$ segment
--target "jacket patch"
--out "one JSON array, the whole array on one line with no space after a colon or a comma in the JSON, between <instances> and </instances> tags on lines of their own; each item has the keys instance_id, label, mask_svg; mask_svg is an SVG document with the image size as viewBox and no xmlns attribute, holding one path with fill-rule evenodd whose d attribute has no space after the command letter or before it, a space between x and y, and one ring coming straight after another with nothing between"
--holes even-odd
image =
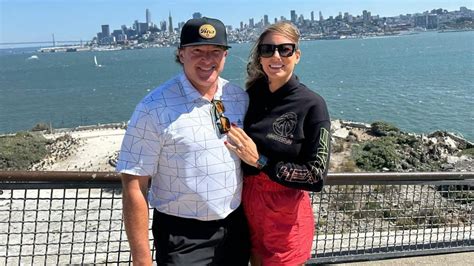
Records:
<instances>
[{"instance_id":1,"label":"jacket patch","mask_svg":"<svg viewBox=\"0 0 474 266\"><path fill-rule=\"evenodd\" d=\"M290 138L293 138L293 133L296 128L298 120L296 113L292 112L288 112L277 118L273 123L273 133L269 133L266 137L282 143L287 145L291 145L294 141Z\"/></svg>"}]
</instances>

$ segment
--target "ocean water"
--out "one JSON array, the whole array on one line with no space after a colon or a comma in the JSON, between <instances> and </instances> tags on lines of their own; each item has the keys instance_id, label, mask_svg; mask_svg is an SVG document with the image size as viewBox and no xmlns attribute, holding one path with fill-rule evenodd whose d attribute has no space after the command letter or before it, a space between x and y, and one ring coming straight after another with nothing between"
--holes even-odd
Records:
<instances>
[{"instance_id":1,"label":"ocean water","mask_svg":"<svg viewBox=\"0 0 474 266\"><path fill-rule=\"evenodd\" d=\"M301 43L302 57L295 71L305 85L323 96L327 102L331 117L369 123L381 120L395 124L405 132L428 133L438 130L445 130L459 134L474 141L474 31L445 33L431 32L393 37L322 41L306 41ZM136 50L64 53L39 53L32 49L0 50L0 133L4 133L30 129L39 122L51 123L56 128L95 124L127 121L139 100L155 87L181 71L181 66L174 62L175 47ZM243 87L245 80L245 68L251 44L232 44L222 76ZM94 64L94 55L102 66L97 68Z\"/></svg>"}]
</instances>

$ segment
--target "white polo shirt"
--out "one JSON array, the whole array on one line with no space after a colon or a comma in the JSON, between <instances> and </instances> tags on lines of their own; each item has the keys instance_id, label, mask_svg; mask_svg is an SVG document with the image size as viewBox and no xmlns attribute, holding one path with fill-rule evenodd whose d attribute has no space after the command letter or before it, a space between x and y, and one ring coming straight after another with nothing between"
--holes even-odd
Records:
<instances>
[{"instance_id":1,"label":"white polo shirt","mask_svg":"<svg viewBox=\"0 0 474 266\"><path fill-rule=\"evenodd\" d=\"M206 221L224 218L241 204L242 174L239 158L224 145L228 136L220 134L216 125L211 102L203 97L192 85L183 73L165 83L148 94L137 106L128 125L123 141L116 170L126 174L152 177L151 185L148 195L149 204L161 212L171 215L187 218L193 218ZM231 84L219 77L217 91L214 98L222 100L225 107L225 116L243 128L243 119L248 106L248 94L239 87Z\"/></svg>"}]
</instances>

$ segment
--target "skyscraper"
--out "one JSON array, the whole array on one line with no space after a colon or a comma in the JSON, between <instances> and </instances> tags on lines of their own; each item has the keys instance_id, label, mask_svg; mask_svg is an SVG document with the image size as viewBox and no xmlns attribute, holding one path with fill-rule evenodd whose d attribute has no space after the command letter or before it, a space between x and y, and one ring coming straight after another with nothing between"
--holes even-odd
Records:
<instances>
[{"instance_id":1,"label":"skyscraper","mask_svg":"<svg viewBox=\"0 0 474 266\"><path fill-rule=\"evenodd\" d=\"M168 31L169 29L169 33L173 33L174 32L173 28L172 19L171 12L169 12L169 23L168 27L169 25Z\"/></svg>"},{"instance_id":2,"label":"skyscraper","mask_svg":"<svg viewBox=\"0 0 474 266\"><path fill-rule=\"evenodd\" d=\"M146 22L150 27L151 23L151 14L149 10L150 9L146 9Z\"/></svg>"},{"instance_id":3,"label":"skyscraper","mask_svg":"<svg viewBox=\"0 0 474 266\"><path fill-rule=\"evenodd\" d=\"M270 24L269 21L268 15L264 15L264 26L268 26Z\"/></svg>"},{"instance_id":4,"label":"skyscraper","mask_svg":"<svg viewBox=\"0 0 474 266\"><path fill-rule=\"evenodd\" d=\"M165 32L166 32L167 28L166 21L161 21L160 24L160 31Z\"/></svg>"},{"instance_id":5,"label":"skyscraper","mask_svg":"<svg viewBox=\"0 0 474 266\"><path fill-rule=\"evenodd\" d=\"M296 11L295 10L291 10L290 13L291 22L295 24L297 20L297 19Z\"/></svg>"},{"instance_id":6,"label":"skyscraper","mask_svg":"<svg viewBox=\"0 0 474 266\"><path fill-rule=\"evenodd\" d=\"M101 25L102 31L102 37L109 37L110 35L110 29L109 25Z\"/></svg>"},{"instance_id":7,"label":"skyscraper","mask_svg":"<svg viewBox=\"0 0 474 266\"><path fill-rule=\"evenodd\" d=\"M195 12L196 13L193 13L192 17L194 18L192 19L197 19L202 18L202 14L199 12Z\"/></svg>"},{"instance_id":8,"label":"skyscraper","mask_svg":"<svg viewBox=\"0 0 474 266\"><path fill-rule=\"evenodd\" d=\"M367 11L368 10L363 10L363 22L367 24L368 23L371 21L371 12Z\"/></svg>"}]
</instances>

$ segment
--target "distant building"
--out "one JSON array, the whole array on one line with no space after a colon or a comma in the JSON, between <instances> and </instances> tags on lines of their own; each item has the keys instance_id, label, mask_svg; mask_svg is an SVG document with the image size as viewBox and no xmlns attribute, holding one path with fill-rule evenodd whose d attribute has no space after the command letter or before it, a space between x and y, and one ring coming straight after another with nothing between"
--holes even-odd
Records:
<instances>
[{"instance_id":1,"label":"distant building","mask_svg":"<svg viewBox=\"0 0 474 266\"><path fill-rule=\"evenodd\" d=\"M149 10L150 9L146 9L146 22L150 27L151 25L151 14Z\"/></svg>"},{"instance_id":2,"label":"distant building","mask_svg":"<svg viewBox=\"0 0 474 266\"><path fill-rule=\"evenodd\" d=\"M321 11L319 11L319 22L322 22L324 19Z\"/></svg>"},{"instance_id":3,"label":"distant building","mask_svg":"<svg viewBox=\"0 0 474 266\"><path fill-rule=\"evenodd\" d=\"M303 15L302 14L298 17L297 22L298 24L303 25L305 20Z\"/></svg>"},{"instance_id":4,"label":"distant building","mask_svg":"<svg viewBox=\"0 0 474 266\"><path fill-rule=\"evenodd\" d=\"M297 20L296 10L295 12L295 10L291 10L290 13L290 18L292 23L296 24Z\"/></svg>"},{"instance_id":5,"label":"distant building","mask_svg":"<svg viewBox=\"0 0 474 266\"><path fill-rule=\"evenodd\" d=\"M141 35L146 33L149 29L149 25L146 23L142 23L137 20L135 20L134 25L135 32L137 35Z\"/></svg>"},{"instance_id":6,"label":"distant building","mask_svg":"<svg viewBox=\"0 0 474 266\"><path fill-rule=\"evenodd\" d=\"M167 31L167 22L165 21L161 21L160 24L160 31L165 32Z\"/></svg>"},{"instance_id":7,"label":"distant building","mask_svg":"<svg viewBox=\"0 0 474 266\"><path fill-rule=\"evenodd\" d=\"M269 25L270 24L269 21L268 15L264 15L264 19L263 23L265 27Z\"/></svg>"},{"instance_id":8,"label":"distant building","mask_svg":"<svg viewBox=\"0 0 474 266\"><path fill-rule=\"evenodd\" d=\"M311 11L310 15L311 13L311 22L314 22L314 11Z\"/></svg>"},{"instance_id":9,"label":"distant building","mask_svg":"<svg viewBox=\"0 0 474 266\"><path fill-rule=\"evenodd\" d=\"M438 26L438 16L434 14L422 14L424 15L415 16L415 27L419 27L427 29L436 29Z\"/></svg>"},{"instance_id":10,"label":"distant building","mask_svg":"<svg viewBox=\"0 0 474 266\"><path fill-rule=\"evenodd\" d=\"M193 13L192 17L193 19L197 19L202 18L202 14L200 12L197 12Z\"/></svg>"},{"instance_id":11,"label":"distant building","mask_svg":"<svg viewBox=\"0 0 474 266\"><path fill-rule=\"evenodd\" d=\"M138 26L137 31L138 35L140 35L145 34L148 30L149 32L149 24L145 23L138 23Z\"/></svg>"},{"instance_id":12,"label":"distant building","mask_svg":"<svg viewBox=\"0 0 474 266\"><path fill-rule=\"evenodd\" d=\"M117 43L122 44L126 42L127 40L127 36L123 30L121 29L119 30L114 30L111 35L114 37Z\"/></svg>"},{"instance_id":13,"label":"distant building","mask_svg":"<svg viewBox=\"0 0 474 266\"><path fill-rule=\"evenodd\" d=\"M254 19L252 18L250 18L249 21L249 28L254 28L255 27L254 23Z\"/></svg>"},{"instance_id":14,"label":"distant building","mask_svg":"<svg viewBox=\"0 0 474 266\"><path fill-rule=\"evenodd\" d=\"M105 37L109 37L110 35L110 29L109 25L101 25L102 32L101 32L102 34L103 39Z\"/></svg>"},{"instance_id":15,"label":"distant building","mask_svg":"<svg viewBox=\"0 0 474 266\"><path fill-rule=\"evenodd\" d=\"M365 24L369 24L371 21L371 12L367 11L368 10L363 10L363 21Z\"/></svg>"},{"instance_id":16,"label":"distant building","mask_svg":"<svg viewBox=\"0 0 474 266\"><path fill-rule=\"evenodd\" d=\"M169 12L169 22L168 29L169 33L173 33L174 32L173 27L171 12Z\"/></svg>"}]
</instances>

